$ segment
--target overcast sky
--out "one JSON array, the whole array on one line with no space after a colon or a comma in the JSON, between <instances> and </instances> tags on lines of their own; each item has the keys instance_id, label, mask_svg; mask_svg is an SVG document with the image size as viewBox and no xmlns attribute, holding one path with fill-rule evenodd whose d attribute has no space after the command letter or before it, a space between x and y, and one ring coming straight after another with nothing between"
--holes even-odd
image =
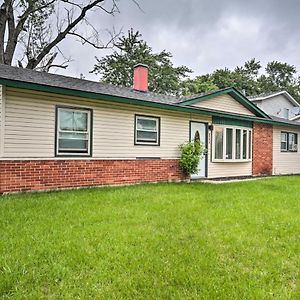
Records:
<instances>
[{"instance_id":1,"label":"overcast sky","mask_svg":"<svg viewBox=\"0 0 300 300\"><path fill-rule=\"evenodd\" d=\"M300 71L300 36L299 32L300 22L299 14L300 10L300 0L254 0L250 1L234 0L138 0L143 12L130 0L119 0L120 13L113 17L102 14L94 14L90 16L98 28L109 29L113 27L117 29L122 28L124 33L129 29L139 30L149 45L157 52L165 49L173 53L173 61L175 65L186 65L194 71L193 76L207 73L219 68L233 68L238 65L242 65L248 59L255 58L263 63L264 67L268 61L277 60L295 65ZM97 50L68 39L62 46L67 55L71 55L74 60L66 71L58 71L60 73L77 77L82 73L87 79L98 80L96 76L89 73L95 62L94 56L100 57L110 52L102 50Z\"/></svg>"}]
</instances>

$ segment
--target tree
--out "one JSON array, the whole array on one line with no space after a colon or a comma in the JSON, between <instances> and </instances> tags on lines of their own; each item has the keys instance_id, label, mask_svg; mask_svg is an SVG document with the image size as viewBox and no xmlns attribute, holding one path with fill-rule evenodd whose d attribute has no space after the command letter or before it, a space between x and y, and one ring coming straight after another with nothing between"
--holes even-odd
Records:
<instances>
[{"instance_id":1,"label":"tree","mask_svg":"<svg viewBox=\"0 0 300 300\"><path fill-rule=\"evenodd\" d=\"M104 82L127 87L132 87L132 74L134 65L141 63L148 65L149 69L149 90L155 92L166 94L178 94L180 90L182 79L187 77L187 73L191 73L190 69L184 66L174 67L171 60L172 56L171 53L164 50L158 53L154 53L152 49L145 41L141 39L141 35L138 31L134 32L133 29L128 31L128 35L119 37L117 42L115 44L116 50L111 54L99 59L96 57L97 62L91 72L100 75L100 80Z\"/></svg>"},{"instance_id":2,"label":"tree","mask_svg":"<svg viewBox=\"0 0 300 300\"><path fill-rule=\"evenodd\" d=\"M188 79L183 84L182 93L186 95L208 91L215 88L218 89L229 87L234 87L243 92L248 96L252 96L264 93L269 93L284 90L288 91L294 98L300 102L300 79L296 76L297 72L296 68L292 65L275 61L269 62L265 69L265 73L260 75L260 71L262 67L259 61L252 59L246 62L243 66L239 66L232 70L227 69L229 68L218 69L209 74L198 76L194 79Z\"/></svg>"},{"instance_id":3,"label":"tree","mask_svg":"<svg viewBox=\"0 0 300 300\"><path fill-rule=\"evenodd\" d=\"M183 84L182 93L186 95L205 92L212 90L220 89L233 86L241 91L245 91L250 94L255 94L259 92L259 87L257 83L258 73L261 67L260 63L253 59L248 61L241 67L237 67L233 70L229 70L228 68L218 69L213 72L209 74L198 76L194 79L186 80Z\"/></svg>"},{"instance_id":4,"label":"tree","mask_svg":"<svg viewBox=\"0 0 300 300\"><path fill-rule=\"evenodd\" d=\"M218 87L212 80L208 74L206 75L197 76L197 77L193 79L188 79L183 81L180 89L180 93L184 95L192 95L206 92L219 89L218 88Z\"/></svg>"},{"instance_id":5,"label":"tree","mask_svg":"<svg viewBox=\"0 0 300 300\"><path fill-rule=\"evenodd\" d=\"M59 48L60 43L66 38L72 36L79 39L82 44L87 44L100 49L110 47L117 34L113 32L109 34L109 38L106 43L102 42L99 31L91 22L87 15L92 12L98 15L102 12L113 15L118 9L115 0L111 0L109 8L104 2L104 0L84 0L80 1L62 0L4 0L0 7L0 63L11 65L16 61L20 67L32 69L40 69L47 72L52 67L67 67L66 63L71 59L66 58ZM58 55L62 55L65 60L64 64L55 65L54 62Z\"/></svg>"}]
</instances>

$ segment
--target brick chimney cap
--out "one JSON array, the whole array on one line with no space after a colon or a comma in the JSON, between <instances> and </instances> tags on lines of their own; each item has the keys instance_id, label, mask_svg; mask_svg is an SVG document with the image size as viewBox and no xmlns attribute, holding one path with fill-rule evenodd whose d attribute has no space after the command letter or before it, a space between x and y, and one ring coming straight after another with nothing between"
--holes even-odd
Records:
<instances>
[{"instance_id":1,"label":"brick chimney cap","mask_svg":"<svg viewBox=\"0 0 300 300\"><path fill-rule=\"evenodd\" d=\"M147 67L145 68L149 69L149 66L145 64L139 63L135 65L134 64L134 68L141 67Z\"/></svg>"}]
</instances>

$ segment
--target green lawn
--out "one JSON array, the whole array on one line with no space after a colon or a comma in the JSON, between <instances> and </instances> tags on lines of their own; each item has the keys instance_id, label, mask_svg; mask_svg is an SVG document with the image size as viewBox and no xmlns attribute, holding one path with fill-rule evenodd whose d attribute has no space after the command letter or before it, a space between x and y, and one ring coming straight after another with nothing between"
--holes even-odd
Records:
<instances>
[{"instance_id":1,"label":"green lawn","mask_svg":"<svg viewBox=\"0 0 300 300\"><path fill-rule=\"evenodd\" d=\"M300 299L300 177L280 177L270 179L218 185L203 183L181 184L160 184L41 193L16 194L0 197L0 298L59 299L194 299Z\"/></svg>"}]
</instances>

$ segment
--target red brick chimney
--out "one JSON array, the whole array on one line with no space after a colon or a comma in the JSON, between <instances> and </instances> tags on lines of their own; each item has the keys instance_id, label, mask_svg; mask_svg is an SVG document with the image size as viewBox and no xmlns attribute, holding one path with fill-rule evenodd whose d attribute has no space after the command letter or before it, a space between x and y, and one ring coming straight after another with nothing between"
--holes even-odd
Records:
<instances>
[{"instance_id":1,"label":"red brick chimney","mask_svg":"<svg viewBox=\"0 0 300 300\"><path fill-rule=\"evenodd\" d=\"M138 64L134 66L134 71L133 86L134 90L145 92L149 91L148 90L148 66L143 64Z\"/></svg>"}]
</instances>

